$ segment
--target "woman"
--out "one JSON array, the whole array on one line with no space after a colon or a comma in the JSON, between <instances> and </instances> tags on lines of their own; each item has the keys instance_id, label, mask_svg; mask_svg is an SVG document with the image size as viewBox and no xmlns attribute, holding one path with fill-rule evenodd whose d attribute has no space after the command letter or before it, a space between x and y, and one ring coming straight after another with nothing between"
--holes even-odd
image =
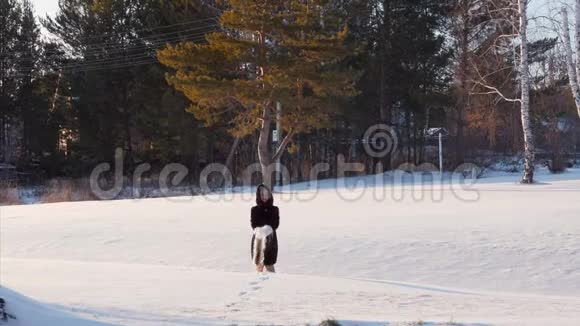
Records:
<instances>
[{"instance_id":1,"label":"woman","mask_svg":"<svg viewBox=\"0 0 580 326\"><path fill-rule=\"evenodd\" d=\"M258 272L263 272L264 268L269 272L275 272L274 266L277 262L278 246L276 232L279 226L279 208L273 205L273 197L269 188L264 185L258 185L256 193L256 206L252 207L251 212L251 225L253 232L251 247L252 258Z\"/></svg>"}]
</instances>

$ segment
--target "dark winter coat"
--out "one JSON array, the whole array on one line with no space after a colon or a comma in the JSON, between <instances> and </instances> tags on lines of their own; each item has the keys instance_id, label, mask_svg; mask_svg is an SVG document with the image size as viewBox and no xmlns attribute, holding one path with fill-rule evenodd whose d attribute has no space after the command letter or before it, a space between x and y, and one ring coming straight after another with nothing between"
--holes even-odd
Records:
<instances>
[{"instance_id":1,"label":"dark winter coat","mask_svg":"<svg viewBox=\"0 0 580 326\"><path fill-rule=\"evenodd\" d=\"M251 225L252 229L269 225L273 230L273 234L267 238L267 244L264 253L264 265L273 265L277 263L278 250L278 246L276 230L279 228L279 208L273 205L273 197L271 196L267 202L263 202L260 198L260 193L263 186L259 186L256 192L256 206L252 207L251 212ZM251 248L252 258L253 260L254 250L255 236L252 236Z\"/></svg>"}]
</instances>

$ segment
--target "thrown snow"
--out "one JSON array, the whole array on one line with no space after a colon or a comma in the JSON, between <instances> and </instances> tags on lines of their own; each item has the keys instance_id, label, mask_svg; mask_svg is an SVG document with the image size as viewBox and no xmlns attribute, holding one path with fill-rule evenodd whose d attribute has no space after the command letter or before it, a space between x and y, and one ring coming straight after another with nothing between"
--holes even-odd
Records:
<instances>
[{"instance_id":1,"label":"thrown snow","mask_svg":"<svg viewBox=\"0 0 580 326\"><path fill-rule=\"evenodd\" d=\"M349 321L348 325L430 321L434 323L496 324L503 325L578 325L580 321L580 169L560 175L540 174L541 185L528 186L516 185L517 175L488 178L466 191L404 183L353 190L339 182L338 190L326 180L319 191L312 190L305 184L283 189L275 196L281 211L281 224L278 236L280 245L278 274L255 275L250 257L249 211L254 199L251 192L204 197L74 203L4 207L0 208L2 239L2 284L41 302L46 309L89 320L77 326L93 325L90 320L112 325L255 325L260 324L293 325L316 324L327 318ZM33 326L66 325L48 320L40 323L23 319L14 325ZM365 182L375 183L374 177L366 177Z\"/></svg>"}]
</instances>

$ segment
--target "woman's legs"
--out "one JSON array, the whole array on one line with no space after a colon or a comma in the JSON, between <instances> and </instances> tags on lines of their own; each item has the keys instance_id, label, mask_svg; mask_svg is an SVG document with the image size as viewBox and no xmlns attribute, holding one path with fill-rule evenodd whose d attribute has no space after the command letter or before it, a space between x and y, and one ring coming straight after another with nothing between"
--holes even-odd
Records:
<instances>
[{"instance_id":1,"label":"woman's legs","mask_svg":"<svg viewBox=\"0 0 580 326\"><path fill-rule=\"evenodd\" d=\"M264 272L264 270L271 273L275 273L275 266L273 265L265 265L260 264L256 265L256 270L259 274L260 273Z\"/></svg>"}]
</instances>

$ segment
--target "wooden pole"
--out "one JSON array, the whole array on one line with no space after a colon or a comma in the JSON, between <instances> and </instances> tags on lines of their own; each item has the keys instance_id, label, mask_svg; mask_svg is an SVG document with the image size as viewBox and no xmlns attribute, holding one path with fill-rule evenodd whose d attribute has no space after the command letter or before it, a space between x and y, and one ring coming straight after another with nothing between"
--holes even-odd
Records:
<instances>
[{"instance_id":1,"label":"wooden pole","mask_svg":"<svg viewBox=\"0 0 580 326\"><path fill-rule=\"evenodd\" d=\"M276 147L277 151L280 147L282 142L282 106L280 102L277 102L276 109L276 128L277 132ZM282 181L281 172L281 155L277 157L276 162L276 184L277 186L281 186Z\"/></svg>"}]
</instances>

